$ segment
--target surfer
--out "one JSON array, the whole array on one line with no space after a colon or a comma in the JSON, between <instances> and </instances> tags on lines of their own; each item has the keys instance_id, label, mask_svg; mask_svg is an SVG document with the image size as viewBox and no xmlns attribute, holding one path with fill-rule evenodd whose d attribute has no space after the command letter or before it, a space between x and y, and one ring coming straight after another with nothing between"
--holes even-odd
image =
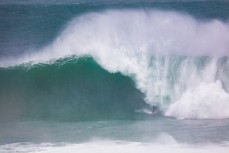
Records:
<instances>
[{"instance_id":1,"label":"surfer","mask_svg":"<svg viewBox=\"0 0 229 153\"><path fill-rule=\"evenodd\" d=\"M152 108L152 114L154 114L157 110L157 106L153 105Z\"/></svg>"}]
</instances>

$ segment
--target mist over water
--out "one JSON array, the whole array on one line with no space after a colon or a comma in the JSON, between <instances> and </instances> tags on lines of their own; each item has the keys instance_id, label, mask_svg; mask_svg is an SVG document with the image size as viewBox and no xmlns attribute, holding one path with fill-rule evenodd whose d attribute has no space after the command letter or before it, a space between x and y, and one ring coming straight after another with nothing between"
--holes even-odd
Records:
<instances>
[{"instance_id":1,"label":"mist over water","mask_svg":"<svg viewBox=\"0 0 229 153\"><path fill-rule=\"evenodd\" d=\"M228 86L229 88L228 72L229 36L229 24L218 19L202 21L183 13L169 11L149 10L111 10L95 13L89 13L76 18L71 21L63 32L57 37L53 43L35 53L26 54L20 58L9 59L0 62L2 67L30 62L34 63L47 62L57 59L72 56L83 57L87 56L91 57L106 70L111 73L121 72L123 75L130 76L135 82L138 89L145 94L145 101L150 105L158 105L165 115L172 116L179 118L213 119L228 118L229 101Z\"/></svg>"},{"instance_id":2,"label":"mist over water","mask_svg":"<svg viewBox=\"0 0 229 153\"><path fill-rule=\"evenodd\" d=\"M97 152L133 153L152 152L165 153L169 152L196 153L225 153L229 151L229 110L229 22L228 13L229 3L225 1L183 1L165 0L161 1L137 0L116 1L108 0L52 0L48 2L44 0L19 1L15 0L1 0L0 5L0 152L9 153L17 152L24 153L34 153L42 152L46 153ZM156 112L152 112L152 106L158 106Z\"/></svg>"}]
</instances>

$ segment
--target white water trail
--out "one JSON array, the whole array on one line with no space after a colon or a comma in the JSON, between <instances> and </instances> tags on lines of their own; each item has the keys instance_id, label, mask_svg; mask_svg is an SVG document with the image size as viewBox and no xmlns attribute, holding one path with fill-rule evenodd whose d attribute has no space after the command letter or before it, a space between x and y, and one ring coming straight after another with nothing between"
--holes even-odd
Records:
<instances>
[{"instance_id":1,"label":"white water trail","mask_svg":"<svg viewBox=\"0 0 229 153\"><path fill-rule=\"evenodd\" d=\"M84 56L92 56L100 65L111 73L120 72L125 75L132 77L135 81L138 89L145 94L145 101L151 105L158 105L165 115L172 116L179 118L194 118L198 119L207 118L217 119L224 118L229 118L229 111L228 74L225 70L229 65L226 57L226 61L223 66L218 66L224 56L229 56L229 23L217 20L203 21L197 20L188 15L170 11L134 10L111 10L98 13L90 13L79 17L73 20L63 32L53 43L37 53L28 54L21 58L2 61L1 66L13 65L28 62L36 63L43 62L74 55L81 57Z\"/></svg>"},{"instance_id":2,"label":"white water trail","mask_svg":"<svg viewBox=\"0 0 229 153\"><path fill-rule=\"evenodd\" d=\"M55 144L49 143L36 144L30 143L16 143L12 144L0 145L0 152L9 153L16 152L25 153L76 153L74 152L81 153L108 153L106 152L113 153L143 153L141 152L150 153L154 152L159 153L169 153L173 152L180 153L207 153L205 152L212 153L227 153L229 150L228 143L220 144L205 144L197 145L185 144L177 143L175 139L171 136L167 134L162 134L153 142L129 142L125 141L107 140L96 140L88 142L81 143L75 144L60 143Z\"/></svg>"}]
</instances>

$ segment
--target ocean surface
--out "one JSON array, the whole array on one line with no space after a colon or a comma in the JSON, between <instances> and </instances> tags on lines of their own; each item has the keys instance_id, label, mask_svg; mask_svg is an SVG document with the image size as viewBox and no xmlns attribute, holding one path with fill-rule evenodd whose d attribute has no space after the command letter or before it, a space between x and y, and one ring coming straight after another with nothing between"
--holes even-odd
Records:
<instances>
[{"instance_id":1,"label":"ocean surface","mask_svg":"<svg viewBox=\"0 0 229 153\"><path fill-rule=\"evenodd\" d=\"M96 153L169 153L173 152L184 153L229 153L229 147L229 1L182 0L178 1L171 0L50 0L0 0L0 153ZM152 113L152 106L158 107L156 113Z\"/></svg>"}]
</instances>

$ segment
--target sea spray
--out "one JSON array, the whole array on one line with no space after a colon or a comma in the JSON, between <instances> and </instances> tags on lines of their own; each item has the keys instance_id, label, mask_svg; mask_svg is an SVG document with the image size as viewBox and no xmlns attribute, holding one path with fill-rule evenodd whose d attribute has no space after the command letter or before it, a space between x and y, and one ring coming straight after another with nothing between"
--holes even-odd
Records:
<instances>
[{"instance_id":1,"label":"sea spray","mask_svg":"<svg viewBox=\"0 0 229 153\"><path fill-rule=\"evenodd\" d=\"M228 77L228 74L223 72L218 65L223 57L227 59L229 47L229 24L218 20L200 21L188 15L170 11L132 10L110 10L102 12L85 14L71 21L67 28L56 39L53 43L36 53L31 53L16 59L9 59L1 62L1 66L6 66L29 62L36 63L49 61L55 59L63 58L74 55L78 57L89 56L93 57L102 67L111 73L121 72L123 75L130 76L135 82L138 89L145 94L145 100L147 104L159 106L161 110L167 115L182 118L229 118L229 113L224 113L214 116L215 112L220 113L222 108L229 110L227 89L224 84L228 85L228 80L224 79ZM219 94L212 95L211 102L206 102L207 96L210 92L212 87L215 87ZM196 94L196 91L206 89L206 96ZM190 108L183 114L181 106ZM224 67L228 67L228 62L226 62ZM221 107L215 107L217 105Z\"/></svg>"}]
</instances>

